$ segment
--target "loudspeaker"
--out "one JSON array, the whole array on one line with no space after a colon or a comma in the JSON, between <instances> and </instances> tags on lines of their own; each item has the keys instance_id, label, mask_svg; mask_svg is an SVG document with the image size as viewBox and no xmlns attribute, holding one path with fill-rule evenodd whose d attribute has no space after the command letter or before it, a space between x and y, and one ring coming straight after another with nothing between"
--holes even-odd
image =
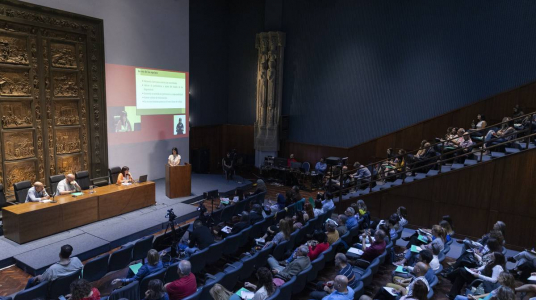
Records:
<instances>
[{"instance_id":1,"label":"loudspeaker","mask_svg":"<svg viewBox=\"0 0 536 300\"><path fill-rule=\"evenodd\" d=\"M201 148L197 149L193 149L192 158L192 163L191 161L193 172L198 173L208 173L210 169L210 150L206 148Z\"/></svg>"}]
</instances>

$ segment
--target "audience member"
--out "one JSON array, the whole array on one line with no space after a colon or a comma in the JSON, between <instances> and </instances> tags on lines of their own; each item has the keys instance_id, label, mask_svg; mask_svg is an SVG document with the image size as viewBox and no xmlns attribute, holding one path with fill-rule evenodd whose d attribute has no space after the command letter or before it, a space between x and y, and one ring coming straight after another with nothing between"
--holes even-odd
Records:
<instances>
[{"instance_id":1,"label":"audience member","mask_svg":"<svg viewBox=\"0 0 536 300\"><path fill-rule=\"evenodd\" d=\"M279 222L278 226L279 232L277 232L273 238L270 243L272 243L277 245L278 244L283 241L288 241L290 238L291 233L292 233L290 225L288 220L282 218ZM266 234L263 238L266 240L267 236ZM266 247L270 244L266 243L265 247Z\"/></svg>"},{"instance_id":2,"label":"audience member","mask_svg":"<svg viewBox=\"0 0 536 300\"><path fill-rule=\"evenodd\" d=\"M227 180L231 179L232 180L233 179L234 167L234 162L231 156L231 154L229 151L224 159L223 157L222 163L223 167L226 177Z\"/></svg>"},{"instance_id":3,"label":"audience member","mask_svg":"<svg viewBox=\"0 0 536 300\"><path fill-rule=\"evenodd\" d=\"M346 277L348 281L347 285L353 289L358 285L359 281L357 280L355 275L350 264L348 264L347 257L342 253L336 253L334 261L335 267L339 270L336 276L341 275ZM333 292L334 281L322 282L324 281L319 281L316 285L316 290L312 292L308 298L321 300L329 294Z\"/></svg>"},{"instance_id":4,"label":"audience member","mask_svg":"<svg viewBox=\"0 0 536 300\"><path fill-rule=\"evenodd\" d=\"M490 299L495 297L496 300L497 293L501 286L502 287L507 287L513 290L519 291L515 288L515 281L514 277L510 274L506 272L503 272L499 274L498 278L498 282L499 288L495 289L489 293L485 294L475 295L470 295L464 296L460 295L456 296L455 300L468 300L470 296L472 300L476 298L481 299ZM529 298L530 300L530 297L528 294Z\"/></svg>"},{"instance_id":5,"label":"audience member","mask_svg":"<svg viewBox=\"0 0 536 300\"><path fill-rule=\"evenodd\" d=\"M70 296L69 300L99 300L101 297L99 290L96 288L92 288L91 284L87 280L83 279L77 279L70 284Z\"/></svg>"},{"instance_id":6,"label":"audience member","mask_svg":"<svg viewBox=\"0 0 536 300\"><path fill-rule=\"evenodd\" d=\"M291 280L291 277L296 275L300 272L308 267L311 263L311 262L308 256L309 251L309 247L306 245L302 245L297 248L296 254L296 258L289 263L286 267L280 265L276 259L270 256L268 259L268 263L276 277L277 277L285 281Z\"/></svg>"},{"instance_id":7,"label":"audience member","mask_svg":"<svg viewBox=\"0 0 536 300\"><path fill-rule=\"evenodd\" d=\"M333 200L333 194L329 192L327 192L323 195L325 199L322 202L322 208L324 213L328 212L331 209L335 207Z\"/></svg>"},{"instance_id":8,"label":"audience member","mask_svg":"<svg viewBox=\"0 0 536 300\"><path fill-rule=\"evenodd\" d=\"M337 225L333 220L329 220L331 221L326 222L326 226L327 242L331 245L337 241L338 239L339 241L339 233L337 230Z\"/></svg>"},{"instance_id":9,"label":"audience member","mask_svg":"<svg viewBox=\"0 0 536 300\"><path fill-rule=\"evenodd\" d=\"M373 261L373 260L384 252L386 247L385 236L385 232L381 230L376 230L374 237L374 241L367 247L367 241L372 241L370 234L372 233L368 230L361 235L361 246L363 253L358 261L357 259L354 264L359 267L364 268L368 267L369 263Z\"/></svg>"},{"instance_id":10,"label":"audience member","mask_svg":"<svg viewBox=\"0 0 536 300\"><path fill-rule=\"evenodd\" d=\"M256 290L252 300L263 300L268 298L274 293L276 288L273 282L273 278L272 274L269 269L265 267L262 267L257 270L256 274L259 284L255 285L249 282L245 282L243 286L249 289Z\"/></svg>"},{"instance_id":11,"label":"audience member","mask_svg":"<svg viewBox=\"0 0 536 300\"><path fill-rule=\"evenodd\" d=\"M188 247L184 250L188 256L193 254L198 250L202 250L210 246L214 242L214 238L211 233L209 228L203 224L201 220L198 219L194 221L193 227L193 231L189 237L189 242Z\"/></svg>"},{"instance_id":12,"label":"audience member","mask_svg":"<svg viewBox=\"0 0 536 300\"><path fill-rule=\"evenodd\" d=\"M532 250L526 250L519 253L512 257L508 257L509 262L515 263L515 267L510 271L523 280L529 277L531 273L536 271L536 252L533 248Z\"/></svg>"},{"instance_id":13,"label":"audience member","mask_svg":"<svg viewBox=\"0 0 536 300\"><path fill-rule=\"evenodd\" d=\"M127 278L119 279L114 279L112 282L113 285L119 283L119 282L124 283L129 283L133 281L140 281L144 278L163 269L164 267L160 259L159 253L154 249L150 249L147 254L147 263L142 265L139 269L135 275L129 268L129 273Z\"/></svg>"},{"instance_id":14,"label":"audience member","mask_svg":"<svg viewBox=\"0 0 536 300\"><path fill-rule=\"evenodd\" d=\"M291 167L291 163L296 162L298 161L294 158L294 154L290 154L290 156L287 160L287 167L291 168L289 167Z\"/></svg>"},{"instance_id":15,"label":"audience member","mask_svg":"<svg viewBox=\"0 0 536 300\"><path fill-rule=\"evenodd\" d=\"M315 168L316 173L323 175L324 175L327 169L327 165L324 158L321 158L319 162L316 163Z\"/></svg>"},{"instance_id":16,"label":"audience member","mask_svg":"<svg viewBox=\"0 0 536 300\"><path fill-rule=\"evenodd\" d=\"M314 201L315 205L313 212L314 213L314 217L317 217L324 213L322 206L322 201L318 200Z\"/></svg>"},{"instance_id":17,"label":"audience member","mask_svg":"<svg viewBox=\"0 0 536 300\"><path fill-rule=\"evenodd\" d=\"M399 227L404 227L408 224L407 217L407 209L403 206L401 206L397 208L397 213L399 220Z\"/></svg>"},{"instance_id":18,"label":"audience member","mask_svg":"<svg viewBox=\"0 0 536 300\"><path fill-rule=\"evenodd\" d=\"M181 260L179 263L177 272L179 277L179 279L165 285L166 292L167 292L170 300L181 300L195 293L197 289L197 285L195 275L191 271L191 263L187 260Z\"/></svg>"},{"instance_id":19,"label":"audience member","mask_svg":"<svg viewBox=\"0 0 536 300\"><path fill-rule=\"evenodd\" d=\"M145 296L144 300L169 300L169 297L167 293L161 280L159 279L154 279L149 281L147 288L148 288L146 292L145 291Z\"/></svg>"},{"instance_id":20,"label":"audience member","mask_svg":"<svg viewBox=\"0 0 536 300\"><path fill-rule=\"evenodd\" d=\"M72 246L67 244L67 245L62 246L59 255L60 261L52 265L41 275L35 277L31 277L26 285L26 289L30 288L39 283L46 281L51 282L59 278L69 275L74 272L82 269L83 265L81 261L76 257L70 257L73 250Z\"/></svg>"},{"instance_id":21,"label":"audience member","mask_svg":"<svg viewBox=\"0 0 536 300\"><path fill-rule=\"evenodd\" d=\"M337 275L333 283L333 288L329 288L330 294L323 298L323 300L354 300L354 290L348 286L348 280L346 276L341 275Z\"/></svg>"},{"instance_id":22,"label":"audience member","mask_svg":"<svg viewBox=\"0 0 536 300\"><path fill-rule=\"evenodd\" d=\"M264 217L262 213L262 209L261 205L257 204L253 204L251 209L249 213L250 223L252 225L260 221L264 220Z\"/></svg>"},{"instance_id":23,"label":"audience member","mask_svg":"<svg viewBox=\"0 0 536 300\"><path fill-rule=\"evenodd\" d=\"M393 288L398 294L404 296L408 296L404 299L418 297L423 297L418 295L414 295L414 292L418 291L426 295L430 290L429 283L424 276L428 270L427 266L424 263L420 262L415 265L413 272L416 277L412 277L408 285L405 287L396 284L388 283L387 287ZM378 299L382 300L389 299L394 299L396 298L384 289L380 289L374 297L374 299ZM420 290L422 289L420 288L415 289L416 283L420 281L420 282L424 283L426 292Z\"/></svg>"},{"instance_id":24,"label":"audience member","mask_svg":"<svg viewBox=\"0 0 536 300\"><path fill-rule=\"evenodd\" d=\"M213 300L241 300L240 296L228 290L220 284L215 284L209 291L210 294Z\"/></svg>"},{"instance_id":25,"label":"audience member","mask_svg":"<svg viewBox=\"0 0 536 300\"><path fill-rule=\"evenodd\" d=\"M348 229L346 225L347 223L348 217L344 214L342 214L338 216L337 224L338 223L337 231L338 231L340 237L341 237L348 232Z\"/></svg>"},{"instance_id":26,"label":"audience member","mask_svg":"<svg viewBox=\"0 0 536 300\"><path fill-rule=\"evenodd\" d=\"M348 230L350 230L354 227L358 225L357 219L355 217L355 211L352 207L348 207L345 212L346 218L347 216L346 226Z\"/></svg>"},{"instance_id":27,"label":"audience member","mask_svg":"<svg viewBox=\"0 0 536 300\"><path fill-rule=\"evenodd\" d=\"M250 226L250 223L249 214L247 211L243 211L241 214L239 222L233 225L230 235L238 234L240 232L244 229Z\"/></svg>"},{"instance_id":28,"label":"audience member","mask_svg":"<svg viewBox=\"0 0 536 300\"><path fill-rule=\"evenodd\" d=\"M255 191L249 195L255 195L260 194L266 192L267 192L267 188L263 180L262 179L258 179L257 181L257 185ZM261 204L260 202L259 204Z\"/></svg>"}]
</instances>

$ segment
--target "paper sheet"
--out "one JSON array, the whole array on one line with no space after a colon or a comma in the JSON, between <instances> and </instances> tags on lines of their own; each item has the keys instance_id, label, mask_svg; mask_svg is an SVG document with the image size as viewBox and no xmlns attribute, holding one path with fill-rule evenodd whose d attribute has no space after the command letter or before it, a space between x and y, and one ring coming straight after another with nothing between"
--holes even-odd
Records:
<instances>
[{"instance_id":1,"label":"paper sheet","mask_svg":"<svg viewBox=\"0 0 536 300\"><path fill-rule=\"evenodd\" d=\"M348 252L351 253L361 256L364 252L362 250L357 248L352 247L350 248L349 248Z\"/></svg>"}]
</instances>

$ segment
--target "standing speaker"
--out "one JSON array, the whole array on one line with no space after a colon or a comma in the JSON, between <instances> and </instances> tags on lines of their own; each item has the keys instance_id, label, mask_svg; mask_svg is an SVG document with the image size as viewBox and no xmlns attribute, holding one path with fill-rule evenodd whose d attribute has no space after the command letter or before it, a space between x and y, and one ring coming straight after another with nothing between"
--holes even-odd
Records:
<instances>
[{"instance_id":1,"label":"standing speaker","mask_svg":"<svg viewBox=\"0 0 536 300\"><path fill-rule=\"evenodd\" d=\"M208 173L210 168L209 169L210 159L210 150L206 148L201 148L197 149L194 149L192 154L192 166L193 172L198 173Z\"/></svg>"}]
</instances>

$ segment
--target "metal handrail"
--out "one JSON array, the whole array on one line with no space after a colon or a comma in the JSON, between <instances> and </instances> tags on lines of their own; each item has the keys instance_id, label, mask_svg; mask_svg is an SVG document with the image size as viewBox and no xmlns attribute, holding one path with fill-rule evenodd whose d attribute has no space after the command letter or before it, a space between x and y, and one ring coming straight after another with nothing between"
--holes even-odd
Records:
<instances>
[{"instance_id":1,"label":"metal handrail","mask_svg":"<svg viewBox=\"0 0 536 300\"><path fill-rule=\"evenodd\" d=\"M479 161L481 162L485 152L491 149L522 140L526 140L526 145L525 149L528 149L531 137L536 136L536 133L532 133L533 129L533 122L536 112L534 112L499 123L477 130L470 131L472 133L486 131L486 133L493 128L502 128L502 124L507 124L516 120L524 120L529 116L529 126L513 133L499 137L495 137L486 142L485 135L483 141L475 142L473 140L472 151L469 153L456 154L460 152L460 149L456 149L445 152L445 145L453 140L461 138L459 137L442 141L437 143L431 144L430 148L435 149L437 145L441 145L441 150L440 154L425 160L425 162L431 161L438 156L438 159L430 163L413 168L410 167L424 162L418 162L408 163L408 154L415 153L423 149L410 151L403 155L396 155L390 158L385 159L357 168L344 171L341 169L339 176L339 198L342 202L342 193L354 187L349 187L343 188L343 178L355 173L360 169L365 168L372 170L371 175L360 179L364 182L369 185L369 191L371 193L375 167L391 160L402 159L404 162L403 170L399 171L395 166L395 173L381 176L384 179L399 177L401 173L415 172L415 171L437 165L441 165L446 162L453 161L458 158L466 156L472 153L474 154L480 152L480 156ZM512 137L511 136L515 137L508 140L491 146L483 147L479 150L475 151L474 149L502 138ZM516 139L516 135L528 133L522 137ZM445 156L449 156L454 153L454 156L444 159ZM438 167L438 173L441 173L441 167ZM404 175L402 177L404 184L406 176Z\"/></svg>"}]
</instances>

